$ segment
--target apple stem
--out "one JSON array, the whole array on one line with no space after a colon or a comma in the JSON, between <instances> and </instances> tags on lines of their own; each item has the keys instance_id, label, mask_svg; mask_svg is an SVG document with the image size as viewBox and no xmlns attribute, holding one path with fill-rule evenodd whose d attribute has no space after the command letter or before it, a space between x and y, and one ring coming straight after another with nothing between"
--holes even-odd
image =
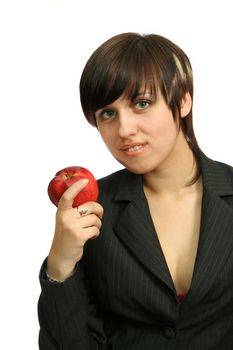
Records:
<instances>
[{"instance_id":1,"label":"apple stem","mask_svg":"<svg viewBox=\"0 0 233 350\"><path fill-rule=\"evenodd\" d=\"M64 174L63 177L64 182L65 181L70 179L72 176L72 174Z\"/></svg>"}]
</instances>

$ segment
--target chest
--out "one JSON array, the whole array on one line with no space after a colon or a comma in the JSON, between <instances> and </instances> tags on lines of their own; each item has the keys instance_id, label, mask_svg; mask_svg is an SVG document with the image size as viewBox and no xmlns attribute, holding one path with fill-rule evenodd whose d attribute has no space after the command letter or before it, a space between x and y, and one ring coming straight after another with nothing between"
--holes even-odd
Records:
<instances>
[{"instance_id":1,"label":"chest","mask_svg":"<svg viewBox=\"0 0 233 350\"><path fill-rule=\"evenodd\" d=\"M149 199L148 202L151 215L160 244L162 250L175 287L178 294L186 294L190 287L197 253L200 229L202 200L202 196L199 192L185 197L179 200L163 199Z\"/></svg>"}]
</instances>

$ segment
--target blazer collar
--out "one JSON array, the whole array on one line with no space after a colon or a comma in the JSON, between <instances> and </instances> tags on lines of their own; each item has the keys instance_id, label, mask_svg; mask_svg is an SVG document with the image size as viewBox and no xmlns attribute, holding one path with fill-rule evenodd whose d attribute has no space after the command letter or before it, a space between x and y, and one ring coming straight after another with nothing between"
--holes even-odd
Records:
<instances>
[{"instance_id":1,"label":"blazer collar","mask_svg":"<svg viewBox=\"0 0 233 350\"><path fill-rule=\"evenodd\" d=\"M125 169L123 175L120 180L114 199L117 201L131 201L138 197L142 195L143 191L143 179L141 175L137 175L129 172L129 171Z\"/></svg>"},{"instance_id":2,"label":"blazer collar","mask_svg":"<svg viewBox=\"0 0 233 350\"><path fill-rule=\"evenodd\" d=\"M221 198L225 196L233 196L233 187L232 180L233 176L227 175L227 171L223 165L210 159L202 153L200 155L204 190L202 205L202 215L199 244L198 249L190 292L190 296L187 301L195 302L196 298L201 298L207 291L216 278L219 272L224 266L233 246L233 209ZM133 174L125 170L117 189L115 197L115 201L123 201L127 202L125 208L115 222L113 229L118 237L136 259L142 263L146 269L166 284L171 289L175 292L175 288L160 245L149 210L148 204L143 189L143 185L142 176Z\"/></svg>"}]
</instances>

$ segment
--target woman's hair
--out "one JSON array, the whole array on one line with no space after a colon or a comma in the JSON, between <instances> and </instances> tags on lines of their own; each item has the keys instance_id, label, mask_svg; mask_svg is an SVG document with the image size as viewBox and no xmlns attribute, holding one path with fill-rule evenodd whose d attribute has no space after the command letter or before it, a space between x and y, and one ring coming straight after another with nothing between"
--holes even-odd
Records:
<instances>
[{"instance_id":1,"label":"woman's hair","mask_svg":"<svg viewBox=\"0 0 233 350\"><path fill-rule=\"evenodd\" d=\"M200 150L193 130L192 113L192 108L186 117L181 118L180 113L180 107L185 94L188 92L193 100L193 85L192 68L189 60L185 53L174 43L162 36L153 34L143 35L136 33L124 33L112 37L95 50L85 65L80 82L80 95L82 108L85 116L89 123L96 126L95 113L97 110L113 102L122 96L133 99L144 90L153 93L156 99L159 93L161 93L166 103L172 112L174 120L179 117L179 124L193 153L196 160L197 168L195 176L189 184L190 185L197 181L201 173L201 169L199 157Z\"/></svg>"}]
</instances>

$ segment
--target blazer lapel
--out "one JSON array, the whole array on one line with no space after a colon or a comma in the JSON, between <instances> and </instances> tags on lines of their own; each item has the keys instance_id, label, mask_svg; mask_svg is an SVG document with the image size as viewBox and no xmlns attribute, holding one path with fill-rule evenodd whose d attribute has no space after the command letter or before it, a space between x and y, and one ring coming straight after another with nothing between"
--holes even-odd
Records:
<instances>
[{"instance_id":1,"label":"blazer lapel","mask_svg":"<svg viewBox=\"0 0 233 350\"><path fill-rule=\"evenodd\" d=\"M142 177L140 176L127 173L128 179L120 184L115 201L127 201L125 208L121 214L117 219L113 228L114 232L135 258L148 270L154 275L161 280L170 288L174 291L174 286L159 242L149 210L148 204L143 189Z\"/></svg>"},{"instance_id":2,"label":"blazer lapel","mask_svg":"<svg viewBox=\"0 0 233 350\"><path fill-rule=\"evenodd\" d=\"M202 216L199 243L192 283L189 294L189 302L194 303L206 294L218 275L220 274L229 256L233 249L233 206L231 207L224 198L231 196L233 205L233 187L224 171L222 166L218 163L207 158L206 156L202 155L202 172L204 188L202 208Z\"/></svg>"}]
</instances>

